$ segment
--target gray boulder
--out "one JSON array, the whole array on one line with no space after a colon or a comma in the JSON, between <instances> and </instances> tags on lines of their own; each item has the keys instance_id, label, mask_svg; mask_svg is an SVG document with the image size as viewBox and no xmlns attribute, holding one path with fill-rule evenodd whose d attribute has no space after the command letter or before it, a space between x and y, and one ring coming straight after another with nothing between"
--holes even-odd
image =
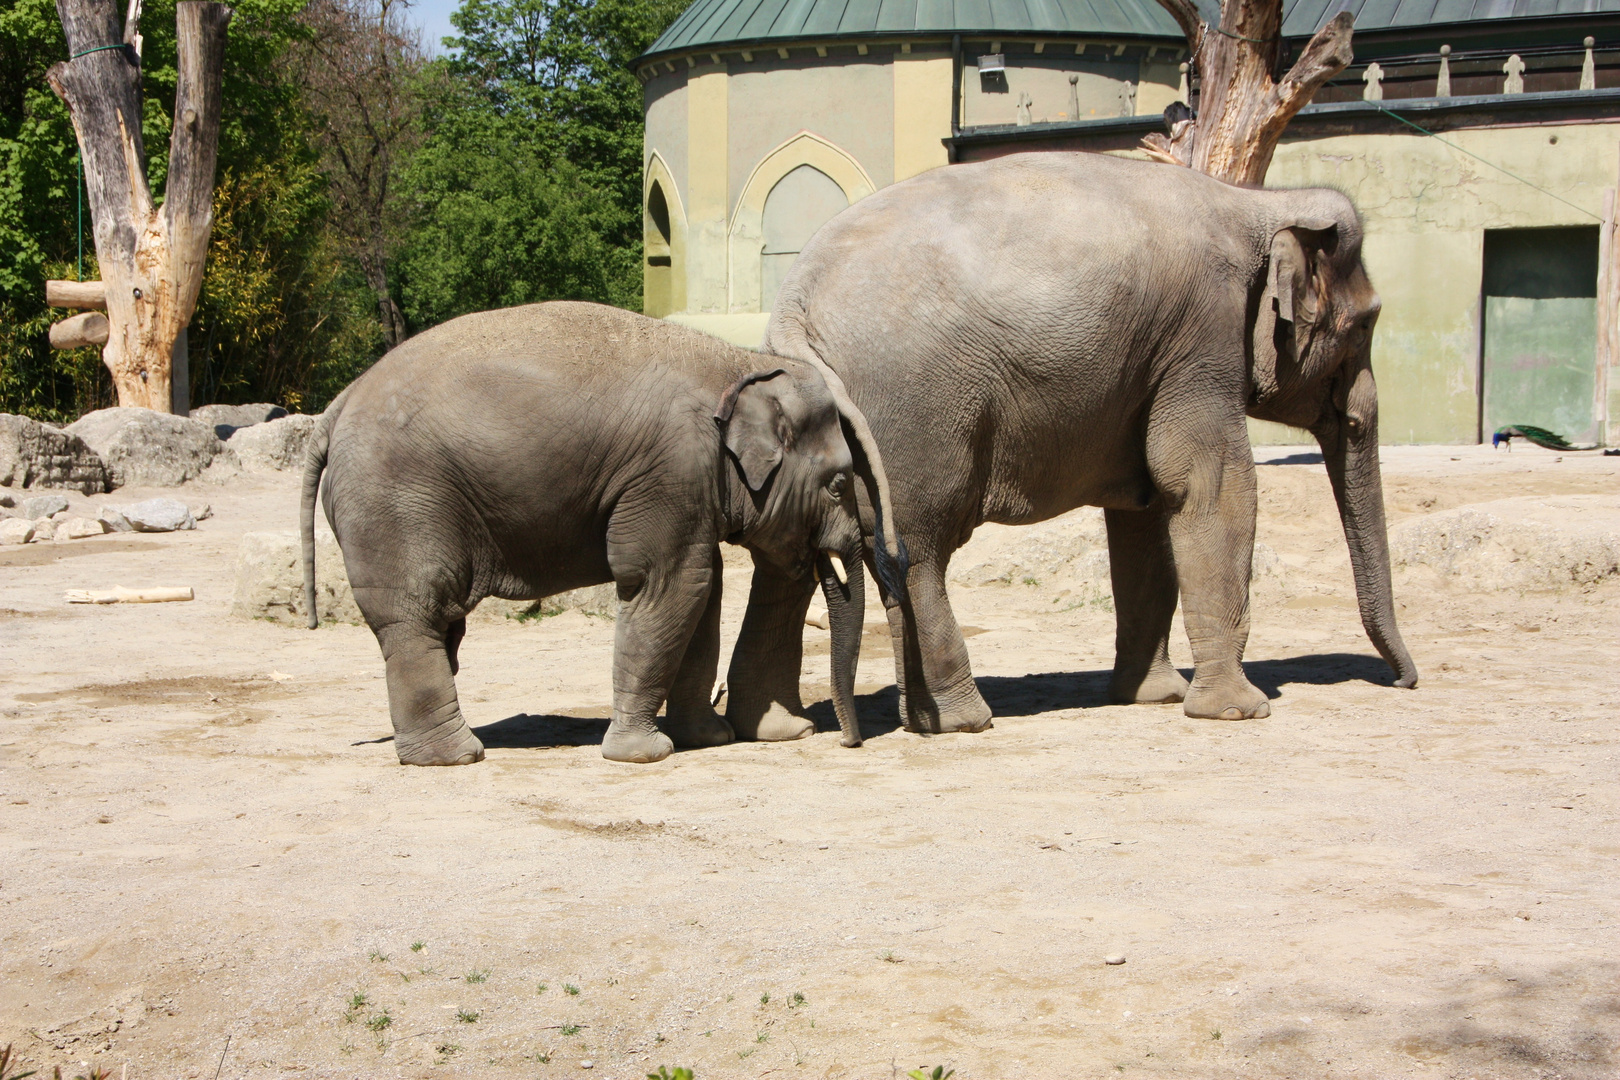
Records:
<instances>
[{"instance_id":1,"label":"gray boulder","mask_svg":"<svg viewBox=\"0 0 1620 1080\"><path fill-rule=\"evenodd\" d=\"M0 486L27 488L37 487L74 489L84 494L100 493L108 489L108 476L104 463L95 450L79 436L25 417L0 413Z\"/></svg>"},{"instance_id":2,"label":"gray boulder","mask_svg":"<svg viewBox=\"0 0 1620 1080\"><path fill-rule=\"evenodd\" d=\"M36 496L22 500L19 508L23 516L33 519L48 518L69 508L69 502L66 497L54 494Z\"/></svg>"},{"instance_id":3,"label":"gray boulder","mask_svg":"<svg viewBox=\"0 0 1620 1080\"><path fill-rule=\"evenodd\" d=\"M0 545L19 545L29 543L34 538L34 527L33 522L24 518L7 518L0 522Z\"/></svg>"},{"instance_id":4,"label":"gray boulder","mask_svg":"<svg viewBox=\"0 0 1620 1080\"><path fill-rule=\"evenodd\" d=\"M1394 567L1426 568L1444 584L1470 592L1586 591L1620 577L1620 509L1611 495L1538 495L1497 500L1429 514L1404 521L1390 531L1389 544Z\"/></svg>"},{"instance_id":5,"label":"gray boulder","mask_svg":"<svg viewBox=\"0 0 1620 1080\"><path fill-rule=\"evenodd\" d=\"M107 532L134 532L134 527L118 508L110 506L103 506L98 509L97 519L105 526Z\"/></svg>"},{"instance_id":6,"label":"gray boulder","mask_svg":"<svg viewBox=\"0 0 1620 1080\"><path fill-rule=\"evenodd\" d=\"M170 499L157 498L118 508L122 514L136 532L168 532L195 529L195 522L188 507L183 503Z\"/></svg>"},{"instance_id":7,"label":"gray boulder","mask_svg":"<svg viewBox=\"0 0 1620 1080\"><path fill-rule=\"evenodd\" d=\"M236 558L232 614L242 618L267 620L295 626L305 626L300 539L295 531L246 533L240 542ZM536 601L509 601L487 598L475 610L470 619L482 622L521 620L554 615L567 610L578 610L590 615L614 617L618 609L616 587L609 583L577 590ZM322 623L339 622L363 625L364 619L354 601L341 553L333 534L319 529L316 534L317 607Z\"/></svg>"},{"instance_id":8,"label":"gray boulder","mask_svg":"<svg viewBox=\"0 0 1620 1080\"><path fill-rule=\"evenodd\" d=\"M499 622L507 620L527 621L547 618L572 610L588 615L607 618L616 618L618 607L618 597L615 584L610 582L553 595L534 601L511 601L492 597L482 600L469 617L469 621L482 622Z\"/></svg>"},{"instance_id":9,"label":"gray boulder","mask_svg":"<svg viewBox=\"0 0 1620 1080\"><path fill-rule=\"evenodd\" d=\"M101 521L75 516L58 523L54 533L54 540L67 540L82 539L101 535L108 531Z\"/></svg>"},{"instance_id":10,"label":"gray boulder","mask_svg":"<svg viewBox=\"0 0 1620 1080\"><path fill-rule=\"evenodd\" d=\"M231 611L236 617L267 620L303 627L307 617L303 597L300 537L293 531L248 533L241 539L235 562L235 581ZM322 622L363 623L349 586L340 549L330 532L316 531L317 608Z\"/></svg>"},{"instance_id":11,"label":"gray boulder","mask_svg":"<svg viewBox=\"0 0 1620 1080\"><path fill-rule=\"evenodd\" d=\"M229 446L245 469L281 470L302 469L306 445L319 417L301 414L292 414L250 427L238 429L229 438Z\"/></svg>"},{"instance_id":12,"label":"gray boulder","mask_svg":"<svg viewBox=\"0 0 1620 1080\"><path fill-rule=\"evenodd\" d=\"M175 486L197 478L218 457L229 453L206 422L138 408L112 408L89 413L64 430L82 439L105 463L109 486Z\"/></svg>"},{"instance_id":13,"label":"gray boulder","mask_svg":"<svg viewBox=\"0 0 1620 1080\"><path fill-rule=\"evenodd\" d=\"M202 406L190 411L189 417L212 426L220 439L229 439L235 430L267 422L287 415L287 411L280 406L266 403L227 405L218 404Z\"/></svg>"}]
</instances>

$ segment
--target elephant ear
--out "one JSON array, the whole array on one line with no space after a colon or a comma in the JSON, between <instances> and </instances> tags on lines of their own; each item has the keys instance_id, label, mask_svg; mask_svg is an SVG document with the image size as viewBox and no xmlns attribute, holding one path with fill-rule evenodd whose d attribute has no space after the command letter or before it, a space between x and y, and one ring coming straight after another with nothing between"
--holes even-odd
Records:
<instances>
[{"instance_id":1,"label":"elephant ear","mask_svg":"<svg viewBox=\"0 0 1620 1080\"><path fill-rule=\"evenodd\" d=\"M1324 304L1326 246L1331 242L1337 226L1332 218L1310 218L1283 225L1273 236L1266 267L1266 283L1259 302L1252 331L1253 356L1252 401L1271 401L1281 394L1284 384L1296 384L1303 374L1296 368Z\"/></svg>"},{"instance_id":2,"label":"elephant ear","mask_svg":"<svg viewBox=\"0 0 1620 1080\"><path fill-rule=\"evenodd\" d=\"M715 414L715 421L720 425L726 449L736 461L750 490L756 492L760 491L780 464L790 437L789 426L777 394L761 385L787 373L779 368L766 372L755 372L743 377L725 392Z\"/></svg>"},{"instance_id":3,"label":"elephant ear","mask_svg":"<svg viewBox=\"0 0 1620 1080\"><path fill-rule=\"evenodd\" d=\"M1329 219L1309 219L1279 229L1273 237L1268 263L1267 299L1279 322L1312 322L1320 312L1324 283L1321 271L1325 247L1336 230L1336 223Z\"/></svg>"}]
</instances>

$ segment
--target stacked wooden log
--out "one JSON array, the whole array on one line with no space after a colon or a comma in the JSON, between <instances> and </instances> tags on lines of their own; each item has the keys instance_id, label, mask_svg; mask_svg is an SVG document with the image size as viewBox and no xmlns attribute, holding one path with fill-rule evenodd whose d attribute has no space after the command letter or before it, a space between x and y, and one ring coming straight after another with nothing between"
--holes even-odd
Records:
<instances>
[{"instance_id":1,"label":"stacked wooden log","mask_svg":"<svg viewBox=\"0 0 1620 1080\"><path fill-rule=\"evenodd\" d=\"M104 346L109 338L109 324L105 314L106 306L105 285L99 281L81 282L49 279L46 283L46 302L49 307L82 311L50 326L49 336L51 347L57 349L70 349L91 346Z\"/></svg>"}]
</instances>

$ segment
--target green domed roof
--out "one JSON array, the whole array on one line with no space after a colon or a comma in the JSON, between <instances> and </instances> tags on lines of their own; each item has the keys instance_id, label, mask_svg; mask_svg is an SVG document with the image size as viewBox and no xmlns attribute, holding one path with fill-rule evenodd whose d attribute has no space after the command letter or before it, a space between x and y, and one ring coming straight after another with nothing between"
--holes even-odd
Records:
<instances>
[{"instance_id":1,"label":"green domed roof","mask_svg":"<svg viewBox=\"0 0 1620 1080\"><path fill-rule=\"evenodd\" d=\"M761 42L875 36L890 37L963 33L1017 35L1083 35L1183 39L1177 25L1156 0L696 0L649 49L646 55Z\"/></svg>"}]
</instances>

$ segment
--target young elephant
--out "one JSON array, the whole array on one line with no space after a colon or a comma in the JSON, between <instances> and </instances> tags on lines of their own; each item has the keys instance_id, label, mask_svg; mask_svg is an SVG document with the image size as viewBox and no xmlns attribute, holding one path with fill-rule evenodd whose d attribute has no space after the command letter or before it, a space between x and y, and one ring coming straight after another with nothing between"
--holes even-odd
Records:
<instances>
[{"instance_id":1,"label":"young elephant","mask_svg":"<svg viewBox=\"0 0 1620 1080\"><path fill-rule=\"evenodd\" d=\"M461 715L453 679L467 614L487 595L523 601L612 580L620 597L613 672L613 718L603 743L604 758L630 762L658 762L676 746L710 746L731 742L735 731L710 705L720 648L721 540L745 545L775 574L806 581L814 568L827 598L833 638L833 696L846 747L860 744L852 693L863 615L862 539L854 494L855 460L842 432L840 404L813 366L731 347L702 333L621 310L583 303L549 303L464 316L415 337L384 357L333 401L313 435L304 478L302 520L305 600L315 627L313 535L317 487L341 549L354 595L384 654L398 758L404 764L447 765L481 761L484 749ZM668 701L662 731L654 718Z\"/></svg>"}]
</instances>

